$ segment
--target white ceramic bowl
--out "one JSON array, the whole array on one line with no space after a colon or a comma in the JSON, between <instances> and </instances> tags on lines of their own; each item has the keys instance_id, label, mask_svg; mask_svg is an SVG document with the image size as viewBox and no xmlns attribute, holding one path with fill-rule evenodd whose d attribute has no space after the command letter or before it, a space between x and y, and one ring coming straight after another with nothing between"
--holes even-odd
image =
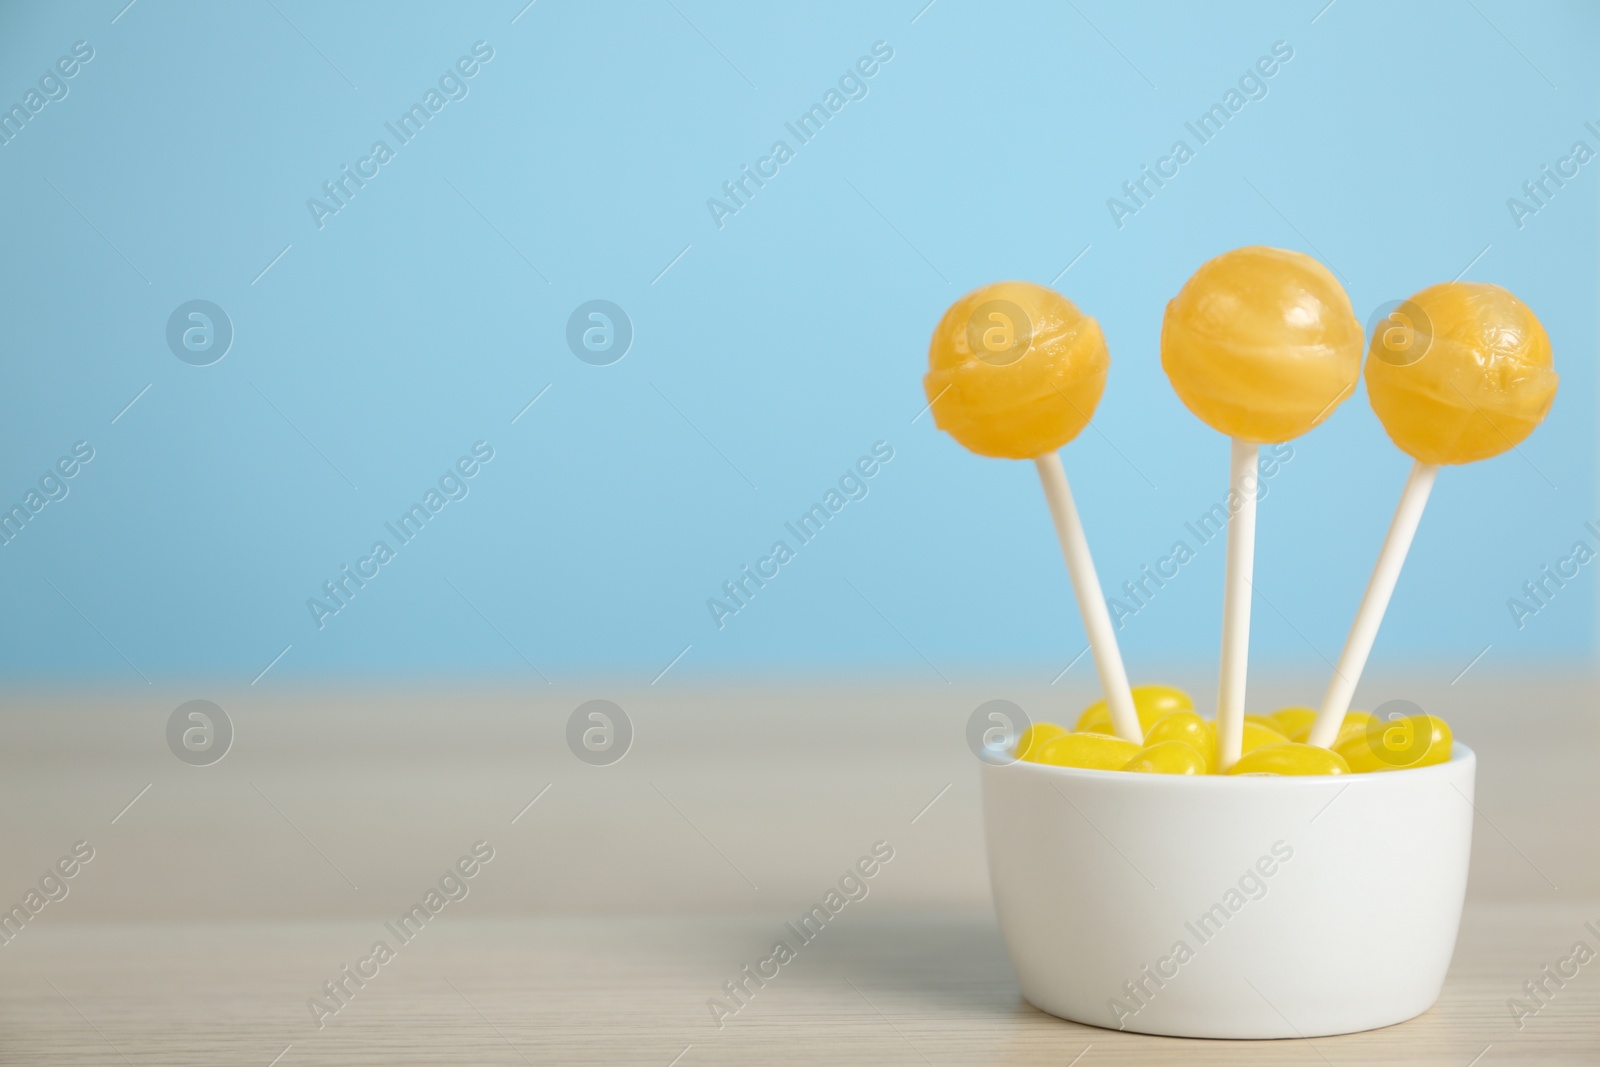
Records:
<instances>
[{"instance_id":1,"label":"white ceramic bowl","mask_svg":"<svg viewBox=\"0 0 1600 1067\"><path fill-rule=\"evenodd\" d=\"M1192 777L1085 770L1021 762L981 768L991 886L1004 939L1025 998L1043 1011L1081 1023L1162 1035L1215 1038L1294 1038L1357 1032L1413 1019L1435 1003L1452 957L1468 874L1473 813L1475 754L1457 742L1449 762L1421 769L1335 777Z\"/></svg>"}]
</instances>

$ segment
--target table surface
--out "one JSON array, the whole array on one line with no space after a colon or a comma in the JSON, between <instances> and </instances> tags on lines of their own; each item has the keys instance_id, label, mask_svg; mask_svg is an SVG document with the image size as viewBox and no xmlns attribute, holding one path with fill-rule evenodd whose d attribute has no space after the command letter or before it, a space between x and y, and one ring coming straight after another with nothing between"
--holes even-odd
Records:
<instances>
[{"instance_id":1,"label":"table surface","mask_svg":"<svg viewBox=\"0 0 1600 1067\"><path fill-rule=\"evenodd\" d=\"M1458 949L1439 1004L1417 1020L1365 1034L1311 1041L1183 1041L1121 1033L1062 1022L1020 999L987 896L975 762L962 741L966 718L982 699L1007 696L1040 717L1069 718L1088 696L1065 685L387 694L54 694L21 697L0 717L0 905L19 900L77 840L96 851L67 884L0 952L0 1064L716 1063L1095 1064L1177 1061L1449 1064L1600 1062L1600 962L1586 966L1519 1029L1506 1004L1600 922L1599 739L1593 679L1481 677L1450 687L1448 673L1370 683L1372 702L1395 694L1441 711L1480 755L1474 864ZM706 1003L877 840L891 840L897 854L870 892L719 1029ZM495 852L451 904L320 1025L307 1004L478 840ZM608 768L578 762L564 746L565 719L582 699L611 697L628 710L637 735L628 757ZM236 743L225 759L210 767L185 766L166 749L166 718L183 699L206 695L229 710ZM1263 705L1301 697L1296 679L1252 681Z\"/></svg>"}]
</instances>

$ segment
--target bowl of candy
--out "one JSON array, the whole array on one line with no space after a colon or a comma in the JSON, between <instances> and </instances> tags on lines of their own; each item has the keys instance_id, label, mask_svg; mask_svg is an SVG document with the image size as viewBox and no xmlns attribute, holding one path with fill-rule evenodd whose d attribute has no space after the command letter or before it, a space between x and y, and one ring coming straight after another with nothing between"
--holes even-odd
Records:
<instances>
[{"instance_id":1,"label":"bowl of candy","mask_svg":"<svg viewBox=\"0 0 1600 1067\"><path fill-rule=\"evenodd\" d=\"M1028 727L1009 759L986 760L982 770L985 830L992 888L1001 931L1025 998L1039 1009L1076 1022L1152 1034L1214 1038L1295 1038L1347 1033L1399 1023L1423 1013L1437 1000L1453 952L1468 874L1473 812L1475 756L1433 715L1378 717L1350 711L1334 750L1304 743L1314 712L1297 707L1246 720L1243 755L1226 774L1213 772L1215 724L1193 712L1186 695L1165 686L1132 689L1145 726L1143 745L1111 735L1104 702L1089 708L1073 731L1045 722Z\"/></svg>"},{"instance_id":2,"label":"bowl of candy","mask_svg":"<svg viewBox=\"0 0 1600 1067\"><path fill-rule=\"evenodd\" d=\"M1165 309L1160 363L1182 404L1230 443L1216 715L1202 718L1187 694L1164 686L1130 686L1060 451L1091 422L1111 366L1101 326L1060 293L1023 280L985 285L952 303L934 330L923 386L936 425L977 456L1035 462L1104 695L1069 728L1048 722L984 733L982 781L991 884L1003 937L1026 999L1046 1012L1092 1025L1183 1037L1288 1038L1346 1033L1405 1022L1436 1001L1453 953L1469 867L1476 758L1441 719L1421 712L1370 714L1350 707L1440 468L1498 457L1528 436L1546 416L1558 388L1549 339L1532 310L1499 285L1456 281L1425 288L1375 322L1363 370L1364 331L1335 275L1302 252L1251 246L1224 253L1200 266ZM1364 377L1378 423L1413 463L1321 705L1249 715L1245 702L1262 445L1279 445L1324 423Z\"/></svg>"}]
</instances>

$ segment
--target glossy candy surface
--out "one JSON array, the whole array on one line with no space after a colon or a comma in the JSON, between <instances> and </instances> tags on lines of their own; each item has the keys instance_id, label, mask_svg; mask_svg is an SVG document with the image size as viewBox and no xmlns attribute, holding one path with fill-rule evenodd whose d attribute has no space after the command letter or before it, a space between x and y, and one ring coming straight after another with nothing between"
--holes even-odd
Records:
<instances>
[{"instance_id":1,"label":"glossy candy surface","mask_svg":"<svg viewBox=\"0 0 1600 1067\"><path fill-rule=\"evenodd\" d=\"M1075 732L1058 736L1043 744L1034 762L1057 766L1110 770L1120 770L1140 752L1141 746L1111 735Z\"/></svg>"},{"instance_id":2,"label":"glossy candy surface","mask_svg":"<svg viewBox=\"0 0 1600 1067\"><path fill-rule=\"evenodd\" d=\"M1419 461L1434 464L1462 464L1497 455L1521 443L1546 416L1558 388L1549 338L1533 312L1510 292L1493 284L1454 281L1422 290L1376 325L1364 374L1372 406L1394 443Z\"/></svg>"},{"instance_id":3,"label":"glossy candy surface","mask_svg":"<svg viewBox=\"0 0 1600 1067\"><path fill-rule=\"evenodd\" d=\"M1193 709L1193 701L1189 694L1175 687L1156 684L1132 686L1131 691L1141 728L1146 734L1159 719L1175 711ZM1080 716L1074 728L1078 731L1091 731L1114 734L1108 704L1103 699L1090 705Z\"/></svg>"},{"instance_id":4,"label":"glossy candy surface","mask_svg":"<svg viewBox=\"0 0 1600 1067\"><path fill-rule=\"evenodd\" d=\"M1337 753L1327 749L1302 743L1286 742L1270 744L1255 748L1248 752L1228 770L1227 774L1267 774L1285 776L1350 774L1352 770L1346 760Z\"/></svg>"},{"instance_id":5,"label":"glossy candy surface","mask_svg":"<svg viewBox=\"0 0 1600 1067\"><path fill-rule=\"evenodd\" d=\"M1075 437L1089 421L1101 397L1110 360L1099 324L1058 292L1032 283L1012 281L989 284L963 296L948 308L931 337L925 389L936 425L976 454L1000 458L1027 459L1053 452Z\"/></svg>"},{"instance_id":6,"label":"glossy candy surface","mask_svg":"<svg viewBox=\"0 0 1600 1067\"><path fill-rule=\"evenodd\" d=\"M1252 245L1225 253L1203 264L1166 308L1161 337L1162 365L1182 402L1198 417L1223 434L1259 443L1283 442L1313 428L1353 391L1362 364L1363 330L1339 281L1321 263L1302 253Z\"/></svg>"},{"instance_id":7,"label":"glossy candy surface","mask_svg":"<svg viewBox=\"0 0 1600 1067\"><path fill-rule=\"evenodd\" d=\"M1242 757L1226 774L1266 776L1323 775L1401 770L1446 762L1452 756L1453 736L1449 725L1436 716L1420 715L1382 720L1365 711L1348 711L1334 747L1326 749L1304 743L1316 713L1306 707L1289 707L1264 718L1283 730L1263 726L1261 715L1248 717L1243 727ZM1193 711L1188 694L1169 686L1135 686L1135 699L1145 736L1143 747L1112 735L1104 701L1089 706L1073 733L1052 722L1035 723L1023 732L1017 747L1018 759L1066 767L1182 775L1215 774L1216 742L1215 723Z\"/></svg>"},{"instance_id":8,"label":"glossy candy surface","mask_svg":"<svg viewBox=\"0 0 1600 1067\"><path fill-rule=\"evenodd\" d=\"M1268 716L1275 728L1293 741L1304 741L1304 736L1297 737L1296 734L1307 735L1318 714L1317 709L1301 706L1292 706L1276 710Z\"/></svg>"},{"instance_id":9,"label":"glossy candy surface","mask_svg":"<svg viewBox=\"0 0 1600 1067\"><path fill-rule=\"evenodd\" d=\"M1038 752L1046 742L1056 737L1069 733L1065 728L1055 723L1042 722L1031 725L1024 730L1018 740L1015 752L1016 758L1024 760L1035 760Z\"/></svg>"},{"instance_id":10,"label":"glossy candy surface","mask_svg":"<svg viewBox=\"0 0 1600 1067\"><path fill-rule=\"evenodd\" d=\"M1145 745L1149 747L1171 741L1182 742L1199 752L1206 762L1206 774L1214 763L1216 743L1213 724L1191 710L1178 710L1163 716L1145 730Z\"/></svg>"},{"instance_id":11,"label":"glossy candy surface","mask_svg":"<svg viewBox=\"0 0 1600 1067\"><path fill-rule=\"evenodd\" d=\"M1189 744L1175 739L1148 745L1121 769L1132 772L1189 775L1203 775L1208 773L1209 762L1205 756Z\"/></svg>"},{"instance_id":12,"label":"glossy candy surface","mask_svg":"<svg viewBox=\"0 0 1600 1067\"><path fill-rule=\"evenodd\" d=\"M1353 737L1357 737L1363 734L1373 717L1368 711L1352 710L1346 713L1331 749L1337 750L1341 744ZM1297 742L1307 742L1311 728L1309 724L1288 735L1291 740Z\"/></svg>"},{"instance_id":13,"label":"glossy candy surface","mask_svg":"<svg viewBox=\"0 0 1600 1067\"><path fill-rule=\"evenodd\" d=\"M1243 732L1241 749L1242 753L1248 753L1256 749L1267 745L1287 743L1290 739L1276 730L1254 722L1246 721L1243 725Z\"/></svg>"},{"instance_id":14,"label":"glossy candy surface","mask_svg":"<svg viewBox=\"0 0 1600 1067\"><path fill-rule=\"evenodd\" d=\"M1344 758L1355 774L1399 770L1428 766L1449 761L1453 745L1453 734L1448 724L1438 717L1424 714L1386 720L1371 717L1362 731L1336 744L1334 751Z\"/></svg>"}]
</instances>

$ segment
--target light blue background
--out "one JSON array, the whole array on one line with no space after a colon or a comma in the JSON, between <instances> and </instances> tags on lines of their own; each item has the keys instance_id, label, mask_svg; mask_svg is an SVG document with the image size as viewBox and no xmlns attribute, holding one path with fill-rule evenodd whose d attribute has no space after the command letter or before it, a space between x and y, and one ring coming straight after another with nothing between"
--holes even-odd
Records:
<instances>
[{"instance_id":1,"label":"light blue background","mask_svg":"<svg viewBox=\"0 0 1600 1067\"><path fill-rule=\"evenodd\" d=\"M7 6L0 20L0 98L8 108L80 38L96 56L0 155L4 386L0 396L0 499L7 507L80 438L97 456L0 556L0 670L14 680L130 683L213 676L247 683L289 646L261 683L438 675L554 681L601 674L647 683L689 646L663 684L711 676L872 674L926 678L1001 671L1048 681L1083 647L1082 631L1031 465L974 458L919 415L927 336L945 306L970 287L1008 276L1055 284L1103 323L1114 364L1095 427L1063 452L1107 587L1153 563L1224 490L1227 443L1183 410L1161 374L1156 347L1163 305L1201 261L1238 244L1263 243L1317 253L1342 272L1358 314L1457 274L1507 285L1541 315L1555 347L1562 388L1547 423L1515 454L1443 473L1380 639L1375 663L1461 666L1489 645L1485 665L1588 660L1596 637L1592 565L1519 632L1505 602L1584 534L1595 508L1596 161L1519 230L1505 202L1600 122L1594 62L1600 14L1584 4L1309 2L1232 5L894 3L755 5L698 0L458 5L187 3L111 3ZM1301 441L1261 507L1253 643L1256 663L1316 667L1337 654L1407 468L1359 393ZM1215 659L1223 551L1218 540L1120 634L1134 674ZM879 439L896 451L870 488L720 632L705 604ZM305 604L479 439L496 459L323 630ZM705 203L770 145L878 40L895 50L869 87L719 231ZM1158 157L1277 40L1295 57L1147 206L1118 230L1105 201ZM305 206L480 39L495 57L323 230ZM225 307L237 333L230 354L209 368L180 363L163 339L171 310L198 297ZM563 341L568 314L595 297L621 304L637 332L628 356L606 368L580 363Z\"/></svg>"}]
</instances>

